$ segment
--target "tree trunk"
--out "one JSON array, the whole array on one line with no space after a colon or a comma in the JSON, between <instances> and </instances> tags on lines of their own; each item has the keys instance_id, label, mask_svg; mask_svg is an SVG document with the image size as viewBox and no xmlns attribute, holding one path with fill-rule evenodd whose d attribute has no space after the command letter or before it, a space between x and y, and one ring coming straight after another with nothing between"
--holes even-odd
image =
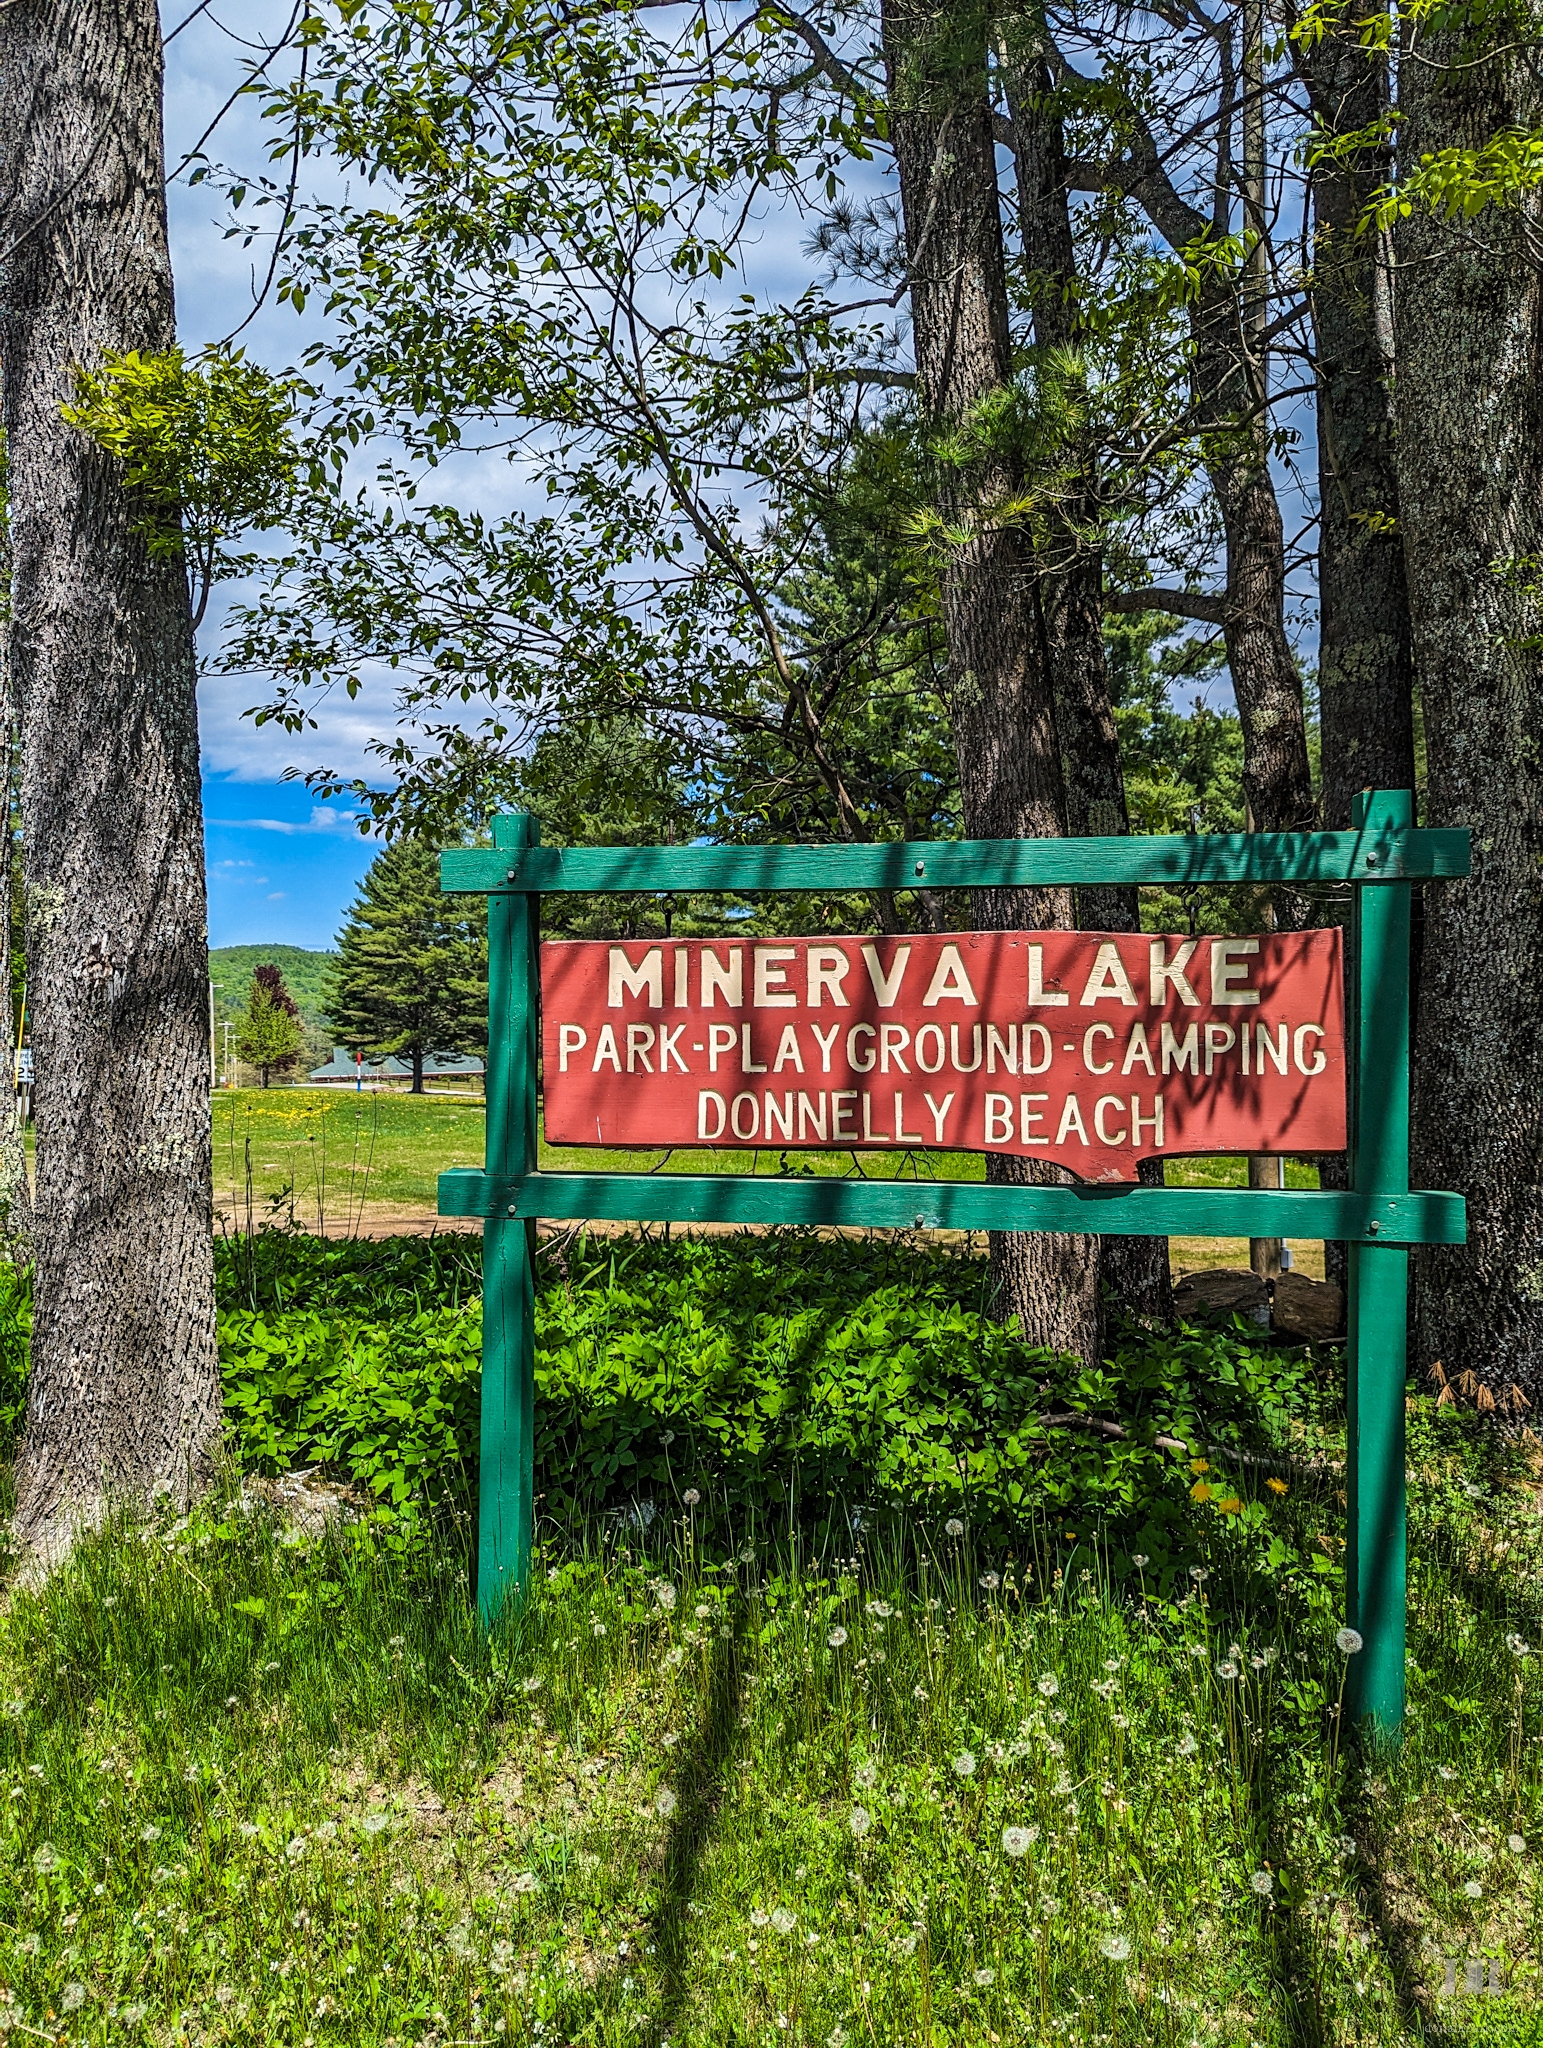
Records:
<instances>
[{"instance_id":1,"label":"tree trunk","mask_svg":"<svg viewBox=\"0 0 1543 2048\"><path fill-rule=\"evenodd\" d=\"M1543 1083L1538 1017L1543 974L1543 788L1538 757L1543 718L1536 639L1543 625L1536 564L1543 551L1543 273L1536 254L1543 209L1537 191L1454 226L1416 210L1398 227L1396 322L1399 497L1428 760L1427 823L1472 828L1473 878L1429 885L1419 1003L1413 1173L1415 1185L1460 1190L1468 1201L1468 1245L1423 1251L1417 1259L1415 1358L1507 1405L1514 1385L1534 1404L1543 1399ZM1543 120L1543 94L1528 50L1478 61L1462 25L1447 37L1422 36L1421 61L1403 66L1400 152L1409 164L1446 149L1478 149L1502 131L1535 130Z\"/></svg>"},{"instance_id":2,"label":"tree trunk","mask_svg":"<svg viewBox=\"0 0 1543 2048\"><path fill-rule=\"evenodd\" d=\"M7 1256L18 1265L30 1262L32 1251L32 1204L25 1152L23 1102L16 1084L17 1025L13 995L14 963L12 955L17 916L15 807L18 790L19 740L11 646L11 605L12 571L3 450L0 446L0 802L5 807L0 846L0 1023L10 1072L0 1100L0 1242Z\"/></svg>"},{"instance_id":3,"label":"tree trunk","mask_svg":"<svg viewBox=\"0 0 1543 2048\"><path fill-rule=\"evenodd\" d=\"M25 741L22 802L36 1078L36 1304L25 1438L18 1465L17 1533L38 1564L50 1564L115 1501L187 1500L208 1471L221 1419L214 1337L206 921L193 641L185 576L177 560L150 560L116 463L61 418L75 366L96 367L109 351L163 351L175 340L163 188L160 25L154 0L22 0L0 12L0 136L7 154L0 189L6 247L0 285L0 343L14 538L14 667Z\"/></svg>"},{"instance_id":4,"label":"tree trunk","mask_svg":"<svg viewBox=\"0 0 1543 2048\"><path fill-rule=\"evenodd\" d=\"M416 1046L411 1049L412 1069L411 1093L424 1094L423 1069L424 1053L422 1048Z\"/></svg>"},{"instance_id":5,"label":"tree trunk","mask_svg":"<svg viewBox=\"0 0 1543 2048\"><path fill-rule=\"evenodd\" d=\"M1118 734L1113 714L1103 634L1102 554L1087 537L1099 530L1096 455L1088 450L1082 476L1041 555L1041 587L1046 643L1065 793L1066 828L1072 836L1127 837L1130 829ZM1048 38L1037 15L1009 15L1002 24L1003 68L1013 135L1022 257L1041 377L1067 373L1080 340L1076 264L1063 129L1047 58ZM1171 1284L1167 1238L1108 1238L1098 1241L1101 1291L1132 1315L1167 1320L1171 1315ZM1135 886L1101 885L1077 890L1077 921L1082 930L1139 931L1139 896ZM1161 1185L1161 1161L1145 1161L1139 1170L1144 1185Z\"/></svg>"},{"instance_id":6,"label":"tree trunk","mask_svg":"<svg viewBox=\"0 0 1543 2048\"><path fill-rule=\"evenodd\" d=\"M986 16L920 0L883 0L883 37L889 89L889 125L900 181L919 397L924 418L945 431L982 419L984 405L1012 380L1007 287L986 61ZM1021 523L1001 516L1020 482L1013 460L984 430L968 459L939 461L936 491L950 534L941 569L941 602L948 657L946 687L958 761L965 828L972 837L1057 836L1064 832L1064 797L1036 562ZM1017 1318L1026 1340L1092 1359L1099 1345L1095 1240L1090 1237L993 1233L990 1258L999 1313ZM1058 888L978 891L975 916L984 928L1066 928L1073 922L1070 891ZM1060 1176L1060 1170L998 1155L987 1160L988 1179L1019 1184Z\"/></svg>"},{"instance_id":7,"label":"tree trunk","mask_svg":"<svg viewBox=\"0 0 1543 2048\"><path fill-rule=\"evenodd\" d=\"M1362 225L1367 206L1389 168L1379 153L1367 152L1359 161L1317 163L1309 176L1313 219L1312 308L1316 346L1320 522L1319 575L1323 825L1330 829L1348 828L1352 798L1363 788L1412 789L1415 784L1411 627L1403 551L1398 530L1398 495L1393 416L1392 302L1382 237ZM1388 84L1386 59L1361 47L1353 30L1330 31L1296 54L1315 114L1327 135L1369 129L1387 109Z\"/></svg>"}]
</instances>

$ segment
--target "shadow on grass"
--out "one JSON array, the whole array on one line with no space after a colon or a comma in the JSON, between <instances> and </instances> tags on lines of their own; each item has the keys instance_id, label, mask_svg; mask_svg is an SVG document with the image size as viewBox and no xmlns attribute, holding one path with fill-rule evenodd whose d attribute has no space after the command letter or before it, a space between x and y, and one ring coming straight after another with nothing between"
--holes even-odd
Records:
<instances>
[{"instance_id":1,"label":"shadow on grass","mask_svg":"<svg viewBox=\"0 0 1543 2048\"><path fill-rule=\"evenodd\" d=\"M676 1785L679 1806L666 1843L660 1896L652 1924L663 1988L661 2035L669 2038L679 2026L690 1998L692 1937L690 1908L709 1846L718 1826L729 1771L737 1744L741 1697L741 1669L738 1640L714 1636L702 1710L680 1757Z\"/></svg>"}]
</instances>

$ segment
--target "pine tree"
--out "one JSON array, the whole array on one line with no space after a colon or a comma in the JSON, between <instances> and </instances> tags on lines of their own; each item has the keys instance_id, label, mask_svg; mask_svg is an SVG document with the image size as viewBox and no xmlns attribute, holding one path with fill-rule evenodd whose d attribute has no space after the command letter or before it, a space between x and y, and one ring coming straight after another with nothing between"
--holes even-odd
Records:
<instances>
[{"instance_id":1,"label":"pine tree","mask_svg":"<svg viewBox=\"0 0 1543 2048\"><path fill-rule=\"evenodd\" d=\"M412 1092L422 1092L424 1055L486 1046L487 987L486 913L482 901L441 895L437 852L421 841L401 838L387 846L370 868L339 940L339 960L328 1010L340 1039L351 1051L373 1057L395 1054L412 1061Z\"/></svg>"},{"instance_id":2,"label":"pine tree","mask_svg":"<svg viewBox=\"0 0 1543 2048\"><path fill-rule=\"evenodd\" d=\"M286 1074L292 1069L304 1045L304 1033L299 1010L284 982L282 971L275 965L260 965L254 970L249 990L246 1010L239 1024L236 1046L241 1058L259 1069L263 1088L270 1087L273 1073Z\"/></svg>"}]
</instances>

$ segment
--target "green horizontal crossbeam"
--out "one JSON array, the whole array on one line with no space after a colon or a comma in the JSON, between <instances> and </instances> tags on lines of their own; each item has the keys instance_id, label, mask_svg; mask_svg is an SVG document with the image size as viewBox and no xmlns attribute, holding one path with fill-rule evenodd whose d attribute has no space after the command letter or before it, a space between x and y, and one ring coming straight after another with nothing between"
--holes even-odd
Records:
<instances>
[{"instance_id":1,"label":"green horizontal crossbeam","mask_svg":"<svg viewBox=\"0 0 1543 2048\"><path fill-rule=\"evenodd\" d=\"M798 891L1113 884L1187 885L1235 882L1398 883L1469 874L1469 837L1463 830L1381 829L1304 834L1165 835L1092 839L1044 839L803 846L723 847L450 849L441 854L442 887L449 891L569 893L590 892Z\"/></svg>"},{"instance_id":2,"label":"green horizontal crossbeam","mask_svg":"<svg viewBox=\"0 0 1543 2048\"><path fill-rule=\"evenodd\" d=\"M1464 1198L1446 1191L1374 1195L1345 1191L1147 1188L1130 1185L995 1186L980 1183L715 1175L537 1172L514 1178L459 1168L439 1175L438 1205L441 1216L604 1220L1098 1233L1103 1235L1268 1236L1351 1240L1389 1246L1466 1241Z\"/></svg>"}]
</instances>

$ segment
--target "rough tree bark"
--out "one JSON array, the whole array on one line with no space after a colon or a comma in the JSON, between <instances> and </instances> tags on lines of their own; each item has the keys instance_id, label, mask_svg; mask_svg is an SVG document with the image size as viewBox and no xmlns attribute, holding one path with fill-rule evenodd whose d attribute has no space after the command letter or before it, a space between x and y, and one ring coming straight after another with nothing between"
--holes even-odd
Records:
<instances>
[{"instance_id":1,"label":"rough tree bark","mask_svg":"<svg viewBox=\"0 0 1543 2048\"><path fill-rule=\"evenodd\" d=\"M1364 224L1368 203L1388 174L1383 152L1370 150L1349 161L1321 160L1309 172L1313 228L1311 298L1316 354L1320 518L1319 579L1323 825L1333 830L1348 827L1352 798L1362 788L1414 788L1415 779L1412 657L1408 591L1398 521L1397 467L1394 440L1392 294L1383 238ZM1295 48L1297 66L1322 133L1332 137L1367 130L1388 110L1388 72L1385 57L1362 47L1354 29L1340 28Z\"/></svg>"},{"instance_id":2,"label":"rough tree bark","mask_svg":"<svg viewBox=\"0 0 1543 2048\"><path fill-rule=\"evenodd\" d=\"M1411 625L1398 504L1393 408L1393 305L1386 240L1364 224L1368 203L1388 172L1386 153L1369 150L1350 160L1327 157L1309 169L1313 236L1310 289L1316 359L1319 496L1319 663L1322 823L1331 830L1348 827L1353 796L1364 787L1415 788ZM1389 106L1388 66L1383 54L1362 47L1356 30L1330 26L1320 39L1291 44L1317 125L1326 137L1369 130ZM1325 1245L1326 1275L1343 1287L1348 1272L1345 1246L1333 1240ZM1347 1185L1347 1161L1342 1153L1320 1161L1320 1183L1327 1188ZM1342 902L1320 908L1319 916L1342 923L1348 907Z\"/></svg>"},{"instance_id":3,"label":"rough tree bark","mask_svg":"<svg viewBox=\"0 0 1543 2048\"><path fill-rule=\"evenodd\" d=\"M1428 761L1427 823L1473 830L1472 879L1428 887L1418 1021L1413 1173L1416 1185L1457 1188L1468 1198L1468 1245L1428 1250L1417 1258L1415 1356L1484 1401L1543 1400L1543 899L1543 704L1538 647L1543 615L1537 587L1543 547L1543 207L1538 192L1455 225L1415 210L1396 232L1399 498ZM1478 149L1497 134L1543 125L1543 91L1530 50L1479 59L1461 22L1448 37L1423 35L1419 62L1401 66L1400 152L1411 165L1445 148Z\"/></svg>"},{"instance_id":4,"label":"rough tree bark","mask_svg":"<svg viewBox=\"0 0 1543 2048\"><path fill-rule=\"evenodd\" d=\"M13 1000L13 938L16 921L15 883L16 849L14 816L19 764L19 728L16 716L11 644L11 596L12 574L9 513L4 446L0 442L0 805L4 805L0 828L0 1021L8 1059L16 1044L17 1022ZM19 1097L14 1087L0 1083L0 1247L15 1264L30 1263L32 1251L32 1208Z\"/></svg>"},{"instance_id":5,"label":"rough tree bark","mask_svg":"<svg viewBox=\"0 0 1543 2048\"><path fill-rule=\"evenodd\" d=\"M221 1417L213 1313L205 895L191 613L182 565L150 558L115 463L61 417L76 366L95 367L109 351L164 351L175 337L163 189L161 30L154 0L15 0L0 13L0 358L10 465L14 558L14 664L24 737L22 808L36 1078L36 1301L26 1431L17 1473L19 1538L45 1567L116 1501L187 1500L209 1469Z\"/></svg>"},{"instance_id":6,"label":"rough tree bark","mask_svg":"<svg viewBox=\"0 0 1543 2048\"><path fill-rule=\"evenodd\" d=\"M1097 455L1089 448L1048 541L1041 551L1040 590L1064 784L1067 832L1075 836L1127 836L1130 825L1118 734L1113 713L1103 633L1103 557L1097 542L1099 526ZM1001 22L1002 68L1012 129L1022 261L1036 345L1045 369L1054 374L1054 358L1070 364L1082 339L1064 134L1048 60L1049 41L1041 15L1015 12ZM1169 1319L1172 1297L1166 1237L1100 1239L1100 1284L1105 1293L1134 1315ZM1106 884L1077 890L1077 918L1083 930L1137 931L1141 926L1136 888ZM1144 1161L1138 1170L1144 1185L1162 1185L1161 1161Z\"/></svg>"},{"instance_id":7,"label":"rough tree bark","mask_svg":"<svg viewBox=\"0 0 1543 2048\"><path fill-rule=\"evenodd\" d=\"M925 417L945 431L982 423L982 408L1012 379L1007 286L987 70L987 15L975 5L945 6L938 0L883 0L890 131L899 174L919 396ZM941 568L941 603L948 656L947 685L966 829L972 837L1057 836L1065 830L1064 796L1036 564L1020 523L1000 517L1020 482L1012 462L984 431L970 451L939 461L938 501L950 532ZM990 1258L999 1312L1017 1317L1026 1339L1087 1358L1098 1355L1097 1241L1089 1237L993 1233ZM984 928L1066 928L1073 922L1070 892L1064 889L979 891L975 915ZM988 1158L992 1180L1026 1182L1055 1173L1030 1161Z\"/></svg>"}]
</instances>

